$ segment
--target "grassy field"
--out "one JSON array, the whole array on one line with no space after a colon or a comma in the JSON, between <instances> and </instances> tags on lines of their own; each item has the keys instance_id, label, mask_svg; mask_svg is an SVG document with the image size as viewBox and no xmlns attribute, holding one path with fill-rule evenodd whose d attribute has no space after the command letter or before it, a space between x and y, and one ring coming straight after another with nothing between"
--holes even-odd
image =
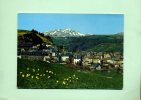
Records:
<instances>
[{"instance_id":1,"label":"grassy field","mask_svg":"<svg viewBox=\"0 0 141 100\"><path fill-rule=\"evenodd\" d=\"M123 85L123 78L122 74L119 74L113 71L109 72L111 73L106 72L102 72L98 71L94 72L86 71L80 71L80 70L68 67L68 65L54 64L49 64L45 62L41 61L32 61L20 59L18 59L17 78L17 86L18 88L27 89L122 89Z\"/></svg>"}]
</instances>

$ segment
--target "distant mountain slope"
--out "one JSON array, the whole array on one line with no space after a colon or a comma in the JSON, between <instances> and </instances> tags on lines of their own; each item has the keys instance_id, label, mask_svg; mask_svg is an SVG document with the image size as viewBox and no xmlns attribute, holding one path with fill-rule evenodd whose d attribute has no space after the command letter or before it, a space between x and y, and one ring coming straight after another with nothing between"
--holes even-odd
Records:
<instances>
[{"instance_id":1,"label":"distant mountain slope","mask_svg":"<svg viewBox=\"0 0 141 100\"><path fill-rule=\"evenodd\" d=\"M92 36L78 37L67 37L69 38L65 37L67 38L59 37L55 37L53 38L53 42L57 45L64 45L68 50L73 51L80 50L87 51L91 51L104 52L102 51L108 52L117 51L122 52L123 50L123 35L90 35Z\"/></svg>"},{"instance_id":2,"label":"distant mountain slope","mask_svg":"<svg viewBox=\"0 0 141 100\"><path fill-rule=\"evenodd\" d=\"M52 44L51 39L44 36L45 35L34 30L28 31L30 30L18 30L18 43L29 43L36 44L40 44L44 42L47 43Z\"/></svg>"},{"instance_id":3,"label":"distant mountain slope","mask_svg":"<svg viewBox=\"0 0 141 100\"><path fill-rule=\"evenodd\" d=\"M75 37L84 36L86 35L82 34L81 33L68 28L69 29L57 29L52 31L46 32L43 34L48 35L54 37Z\"/></svg>"},{"instance_id":4,"label":"distant mountain slope","mask_svg":"<svg viewBox=\"0 0 141 100\"><path fill-rule=\"evenodd\" d=\"M91 48L87 51L93 51L100 52L104 51L105 52L123 52L123 44L121 43L104 43L97 45L92 48Z\"/></svg>"},{"instance_id":5,"label":"distant mountain slope","mask_svg":"<svg viewBox=\"0 0 141 100\"><path fill-rule=\"evenodd\" d=\"M114 35L124 35L124 33L122 32L120 32L116 34Z\"/></svg>"}]
</instances>

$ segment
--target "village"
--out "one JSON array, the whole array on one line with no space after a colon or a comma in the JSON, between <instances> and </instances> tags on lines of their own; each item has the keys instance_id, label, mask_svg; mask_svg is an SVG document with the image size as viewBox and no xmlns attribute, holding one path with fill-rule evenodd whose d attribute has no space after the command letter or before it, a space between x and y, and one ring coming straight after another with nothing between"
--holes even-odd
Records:
<instances>
[{"instance_id":1,"label":"village","mask_svg":"<svg viewBox=\"0 0 141 100\"><path fill-rule=\"evenodd\" d=\"M30 43L25 43L27 44L21 43L23 44L18 44L18 56L16 56L20 59L38 60L47 62L48 63L53 63L68 64L78 68L81 69L93 71L97 70L101 71L105 71L110 72L111 70L115 70L119 73L123 73L123 57L121 53L119 52L99 52L87 51L71 52L66 50L65 47L63 47L61 48L55 45L51 44L44 43L35 45L33 45Z\"/></svg>"}]
</instances>

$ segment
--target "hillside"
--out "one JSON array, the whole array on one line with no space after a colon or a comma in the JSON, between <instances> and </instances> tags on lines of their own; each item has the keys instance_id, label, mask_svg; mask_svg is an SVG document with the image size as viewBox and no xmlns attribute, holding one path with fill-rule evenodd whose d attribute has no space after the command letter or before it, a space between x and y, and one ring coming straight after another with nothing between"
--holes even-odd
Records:
<instances>
[{"instance_id":1,"label":"hillside","mask_svg":"<svg viewBox=\"0 0 141 100\"><path fill-rule=\"evenodd\" d=\"M52 42L51 38L48 38L44 36L45 35L34 30L28 31L30 30L18 30L17 34L18 32L18 43L29 43L36 44L40 44L44 42L49 44L53 44L52 43L51 40Z\"/></svg>"},{"instance_id":2,"label":"hillside","mask_svg":"<svg viewBox=\"0 0 141 100\"><path fill-rule=\"evenodd\" d=\"M114 70L109 73L107 72L101 72L97 71L93 72L87 71L79 71L76 69L72 68L67 65L57 64L58 63L51 64L41 61L32 61L28 60L18 59L17 78L17 84L18 88L27 89L35 89L33 88L40 89L122 89L123 85L123 79L122 74L117 74L119 73L114 72Z\"/></svg>"},{"instance_id":3,"label":"hillside","mask_svg":"<svg viewBox=\"0 0 141 100\"><path fill-rule=\"evenodd\" d=\"M60 37L55 37L53 38L53 42L57 45L61 45L65 46L67 50L74 51L78 50L87 51L105 52L109 52L116 51L122 52L123 50L123 35L90 35L92 36L76 37L64 37L66 38Z\"/></svg>"},{"instance_id":4,"label":"hillside","mask_svg":"<svg viewBox=\"0 0 141 100\"><path fill-rule=\"evenodd\" d=\"M117 43L102 43L98 45L97 45L92 48L91 48L87 51L92 51L103 52L101 51L108 52L121 52L122 54L123 50L123 44L121 43L115 44Z\"/></svg>"},{"instance_id":5,"label":"hillside","mask_svg":"<svg viewBox=\"0 0 141 100\"><path fill-rule=\"evenodd\" d=\"M51 37L46 35L46 36L42 33L40 33L34 30L28 31L30 30L18 30L18 43L26 43L39 44L45 42L49 44L53 44L53 43L58 46L59 46L63 45L66 49L68 51L74 51L74 52L78 50L85 51L105 52L123 52L123 33L118 33L114 35L90 35L82 36L76 32L75 33L77 34L72 34L74 31L70 29L66 29L68 30L58 30L50 32L54 35L61 31L62 32L64 32L63 34L65 34L64 37L61 37L56 36ZM68 35L67 33L71 34L73 36L65 37ZM72 31L71 32L71 33L68 32ZM55 32L54 34L52 33ZM59 33L61 34L63 33Z\"/></svg>"}]
</instances>

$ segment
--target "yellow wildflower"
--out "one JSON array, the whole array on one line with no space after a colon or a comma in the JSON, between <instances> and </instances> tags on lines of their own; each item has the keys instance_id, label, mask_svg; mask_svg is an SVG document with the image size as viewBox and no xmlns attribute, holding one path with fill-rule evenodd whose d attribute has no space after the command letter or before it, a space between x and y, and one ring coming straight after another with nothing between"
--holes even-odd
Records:
<instances>
[{"instance_id":1,"label":"yellow wildflower","mask_svg":"<svg viewBox=\"0 0 141 100\"><path fill-rule=\"evenodd\" d=\"M49 71L49 73L52 73L52 71Z\"/></svg>"},{"instance_id":2,"label":"yellow wildflower","mask_svg":"<svg viewBox=\"0 0 141 100\"><path fill-rule=\"evenodd\" d=\"M22 74L22 78L23 77L26 75Z\"/></svg>"},{"instance_id":3,"label":"yellow wildflower","mask_svg":"<svg viewBox=\"0 0 141 100\"><path fill-rule=\"evenodd\" d=\"M23 72L20 72L21 75Z\"/></svg>"},{"instance_id":4,"label":"yellow wildflower","mask_svg":"<svg viewBox=\"0 0 141 100\"><path fill-rule=\"evenodd\" d=\"M35 71L35 69L31 69L33 70L34 73Z\"/></svg>"},{"instance_id":5,"label":"yellow wildflower","mask_svg":"<svg viewBox=\"0 0 141 100\"><path fill-rule=\"evenodd\" d=\"M38 75L37 77L36 75L36 79L39 79Z\"/></svg>"},{"instance_id":6,"label":"yellow wildflower","mask_svg":"<svg viewBox=\"0 0 141 100\"><path fill-rule=\"evenodd\" d=\"M26 74L26 77L29 77L30 75L31 74Z\"/></svg>"},{"instance_id":7,"label":"yellow wildflower","mask_svg":"<svg viewBox=\"0 0 141 100\"><path fill-rule=\"evenodd\" d=\"M29 70L29 68L26 69Z\"/></svg>"},{"instance_id":8,"label":"yellow wildflower","mask_svg":"<svg viewBox=\"0 0 141 100\"><path fill-rule=\"evenodd\" d=\"M63 79L66 80L66 78Z\"/></svg>"},{"instance_id":9,"label":"yellow wildflower","mask_svg":"<svg viewBox=\"0 0 141 100\"><path fill-rule=\"evenodd\" d=\"M34 78L34 76L31 76L31 78Z\"/></svg>"},{"instance_id":10,"label":"yellow wildflower","mask_svg":"<svg viewBox=\"0 0 141 100\"><path fill-rule=\"evenodd\" d=\"M61 83L64 85L67 83L64 81Z\"/></svg>"}]
</instances>

